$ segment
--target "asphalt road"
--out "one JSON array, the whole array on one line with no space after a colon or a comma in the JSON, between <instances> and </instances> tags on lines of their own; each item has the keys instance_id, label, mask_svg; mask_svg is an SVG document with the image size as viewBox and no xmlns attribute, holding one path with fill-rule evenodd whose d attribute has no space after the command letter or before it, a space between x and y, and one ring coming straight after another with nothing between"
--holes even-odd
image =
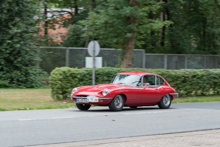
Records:
<instances>
[{"instance_id":1,"label":"asphalt road","mask_svg":"<svg viewBox=\"0 0 220 147\"><path fill-rule=\"evenodd\" d=\"M142 107L135 110L124 108L124 110L119 112L113 112L109 111L108 107L92 107L89 111L85 112L80 111L76 108L66 109L42 110L12 111L0 112L0 147L17 146L22 146L46 144L70 142L90 140L115 138L137 136L171 133L201 130L220 128L220 102L211 102L209 103L198 103L176 104L172 104L171 108L166 110L160 110L157 106L151 107Z\"/></svg>"}]
</instances>

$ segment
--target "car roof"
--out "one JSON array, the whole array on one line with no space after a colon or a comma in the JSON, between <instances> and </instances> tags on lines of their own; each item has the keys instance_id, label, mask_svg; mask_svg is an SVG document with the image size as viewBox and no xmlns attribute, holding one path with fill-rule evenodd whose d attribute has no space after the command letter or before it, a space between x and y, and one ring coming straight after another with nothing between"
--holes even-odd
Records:
<instances>
[{"instance_id":1,"label":"car roof","mask_svg":"<svg viewBox=\"0 0 220 147\"><path fill-rule=\"evenodd\" d=\"M146 74L152 75L156 75L158 74L144 72L122 72L120 73L116 73L119 74L129 74L142 75L148 75Z\"/></svg>"}]
</instances>

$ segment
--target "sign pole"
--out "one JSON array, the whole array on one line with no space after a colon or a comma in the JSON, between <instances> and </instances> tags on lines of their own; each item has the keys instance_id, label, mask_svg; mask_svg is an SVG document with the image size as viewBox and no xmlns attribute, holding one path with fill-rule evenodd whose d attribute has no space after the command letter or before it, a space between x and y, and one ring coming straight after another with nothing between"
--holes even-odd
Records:
<instances>
[{"instance_id":1,"label":"sign pole","mask_svg":"<svg viewBox=\"0 0 220 147\"><path fill-rule=\"evenodd\" d=\"M94 44L93 49L93 67L92 78L92 82L94 86L95 84L95 41L93 41L93 46Z\"/></svg>"},{"instance_id":2,"label":"sign pole","mask_svg":"<svg viewBox=\"0 0 220 147\"><path fill-rule=\"evenodd\" d=\"M92 55L92 69L93 67L92 72L92 84L95 85L95 74L96 62L96 58L95 57L99 54L100 50L100 46L98 42L94 40L92 42L91 40L88 46L88 53L91 57ZM90 67L91 69L91 66Z\"/></svg>"}]
</instances>

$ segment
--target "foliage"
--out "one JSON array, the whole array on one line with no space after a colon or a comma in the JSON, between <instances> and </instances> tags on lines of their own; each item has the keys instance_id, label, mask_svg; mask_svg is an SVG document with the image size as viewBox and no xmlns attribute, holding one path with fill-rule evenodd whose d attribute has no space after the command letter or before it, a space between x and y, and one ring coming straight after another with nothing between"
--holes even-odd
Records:
<instances>
[{"instance_id":1,"label":"foliage","mask_svg":"<svg viewBox=\"0 0 220 147\"><path fill-rule=\"evenodd\" d=\"M138 21L137 27L135 31L135 48L145 49L146 53L160 53L183 54L219 54L220 52L220 8L220 0L161 0L162 2L151 0L139 0L140 5L138 11L134 8L130 6L128 0L91 0L92 4L96 1L96 6L92 8L91 14L88 9L88 0L72 0L74 1L66 0L47 0L52 5L60 8L69 7L73 8L77 5L78 7L83 8L83 11L72 17L71 20L66 20L67 24L75 25L70 30L66 40L63 45L66 46L70 46L85 47L86 37L89 34L90 39L97 39L103 48L123 48L125 39L134 35L128 31L134 27L134 25L129 24L128 19L130 14L134 14ZM90 33L87 32L86 28L90 28ZM161 16L164 16L163 21Z\"/></svg>"},{"instance_id":2,"label":"foliage","mask_svg":"<svg viewBox=\"0 0 220 147\"><path fill-rule=\"evenodd\" d=\"M187 54L191 53L192 54L215 54L215 52L219 52L220 50L217 51L217 47L214 47L216 44L219 48L219 37L220 29L219 31L220 21L219 22L220 15L220 11L219 2L213 0L209 1L205 0L193 0L195 1L187 0L186 1L180 0L168 0L166 6L169 11L170 15L170 19L174 24L167 29L167 38L169 42L168 45L170 49L170 53Z\"/></svg>"},{"instance_id":3,"label":"foliage","mask_svg":"<svg viewBox=\"0 0 220 147\"><path fill-rule=\"evenodd\" d=\"M35 65L36 65L36 61L35 50L30 47L34 44L31 43L36 21L33 17L37 15L36 5L37 6L34 0L2 0L0 2L0 44L0 87L36 87L40 85L40 83L37 79L38 70Z\"/></svg>"},{"instance_id":4,"label":"foliage","mask_svg":"<svg viewBox=\"0 0 220 147\"><path fill-rule=\"evenodd\" d=\"M102 45L107 46L113 44L112 46L116 48L123 48L124 46L124 39L133 35L128 30L132 29L134 26L130 24L128 20L130 15L134 13L134 15L138 18L139 22L138 20L137 32L147 33L149 29L158 29L165 25L169 25L171 23L169 22L161 22L157 20L149 20L148 15L149 11L151 11L156 12L160 7L160 3L158 3L154 1L145 1L143 0L139 1L140 5L140 8L136 11L135 7L130 6L129 2L124 0L120 1L120 2L116 0L107 1L105 0L101 0L100 3L93 12L91 12L89 17L86 21L82 21L79 23L86 25L91 26L91 33L90 35L99 40ZM144 42L138 42L140 41L136 40L136 44L141 44Z\"/></svg>"},{"instance_id":5,"label":"foliage","mask_svg":"<svg viewBox=\"0 0 220 147\"><path fill-rule=\"evenodd\" d=\"M68 47L81 47L85 46L85 36L83 36L83 35L85 31L84 31L82 26L80 25L76 25L72 26L69 30L69 32L67 38L63 43L63 46Z\"/></svg>"},{"instance_id":6,"label":"foliage","mask_svg":"<svg viewBox=\"0 0 220 147\"><path fill-rule=\"evenodd\" d=\"M88 0L47 0L47 3L48 7L53 8L51 7L58 8L71 8L75 10L77 7L78 11L76 15L76 11L73 16L74 17L68 18L66 18L63 23L64 26L67 27L70 25L78 23L77 22L77 21L85 19L88 17Z\"/></svg>"},{"instance_id":7,"label":"foliage","mask_svg":"<svg viewBox=\"0 0 220 147\"><path fill-rule=\"evenodd\" d=\"M220 70L216 69L210 70L194 70L190 69L176 70L153 69L133 68L128 69L116 68L112 68L106 67L104 68L96 69L96 84L110 83L111 79L116 73L130 71L135 71L155 73L160 75L166 79L172 87L174 87L181 96L204 95L213 95L220 94ZM63 67L61 68L57 68L52 71L50 78L50 85L52 89L52 98L60 100L69 98L70 94L72 88L81 86L86 85L92 85L92 69L82 68L82 69Z\"/></svg>"},{"instance_id":8,"label":"foliage","mask_svg":"<svg viewBox=\"0 0 220 147\"><path fill-rule=\"evenodd\" d=\"M137 12L139 20L137 28L135 44L135 48L145 49L147 53L161 53L194 54L214 54L219 53L220 37L219 38L220 31L219 29L220 23L219 19L220 15L220 1L214 0L209 1L207 0L163 0L162 4L157 1L140 1L140 10ZM90 36L98 39L102 47L122 48L124 38L130 35L126 30L131 27L127 22L126 18L134 10L128 6L128 1L106 0L99 0L95 9L91 12L89 17L81 17L78 20L77 16L72 17L72 24L74 24L80 20L81 29L82 33L86 34L85 25L91 26L91 31ZM161 23L161 11L165 16L165 20ZM67 37L70 40L75 40L74 34ZM88 3L83 2L86 4L80 6L86 9L88 8ZM164 36L162 36L161 28L165 25ZM164 37L165 46L161 46L162 37ZM153 17L151 19L149 14L152 13ZM71 29L72 34L77 33L72 30ZM84 13L88 13L88 11L84 11Z\"/></svg>"}]
</instances>

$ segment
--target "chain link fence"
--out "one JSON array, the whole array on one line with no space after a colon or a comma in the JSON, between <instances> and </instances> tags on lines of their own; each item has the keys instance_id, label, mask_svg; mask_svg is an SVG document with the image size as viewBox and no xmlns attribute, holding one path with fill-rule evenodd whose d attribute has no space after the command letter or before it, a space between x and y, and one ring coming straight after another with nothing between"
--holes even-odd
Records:
<instances>
[{"instance_id":1,"label":"chain link fence","mask_svg":"<svg viewBox=\"0 0 220 147\"><path fill-rule=\"evenodd\" d=\"M220 68L220 55L202 55L184 54L145 54L145 68L149 68L156 69L154 68L167 69L173 69L171 70L180 69L207 69Z\"/></svg>"},{"instance_id":2,"label":"chain link fence","mask_svg":"<svg viewBox=\"0 0 220 147\"><path fill-rule=\"evenodd\" d=\"M172 70L179 69L207 69L220 68L220 55L207 55L173 54L145 54L145 49L134 49L134 57L132 67L135 68L140 68L163 69L174 69ZM38 51L38 63L37 61L38 66L48 73L57 67L62 67L64 66L76 68L85 68L85 57L90 57L87 51L87 48L63 47L35 47ZM118 67L121 49L101 48L98 57L102 57L102 62L103 67Z\"/></svg>"},{"instance_id":3,"label":"chain link fence","mask_svg":"<svg viewBox=\"0 0 220 147\"><path fill-rule=\"evenodd\" d=\"M48 73L52 72L51 71L57 67L62 67L64 66L78 68L84 68L85 66L85 57L90 57L90 56L87 51L87 48L64 47L35 47L38 51L38 55L39 59L38 63L37 63L39 67ZM103 67L118 67L121 49L101 48L100 51L99 55L96 57L102 57L102 63ZM137 68L144 68L145 66L145 59L144 61L145 55L145 51L142 49L135 49L134 52L134 57L132 65L132 67Z\"/></svg>"}]
</instances>

